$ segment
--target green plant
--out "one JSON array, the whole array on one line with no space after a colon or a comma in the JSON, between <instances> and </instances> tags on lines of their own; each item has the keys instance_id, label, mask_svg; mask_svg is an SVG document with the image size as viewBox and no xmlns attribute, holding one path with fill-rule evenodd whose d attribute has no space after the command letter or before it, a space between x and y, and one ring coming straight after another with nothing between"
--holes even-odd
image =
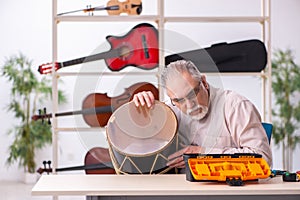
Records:
<instances>
[{"instance_id":1,"label":"green plant","mask_svg":"<svg viewBox=\"0 0 300 200\"><path fill-rule=\"evenodd\" d=\"M36 113L38 105L42 103L46 100L50 100L52 93L51 80L47 79L47 77L42 77L39 81L32 69L32 62L25 56L21 53L17 55L12 56L6 60L2 69L2 76L6 77L11 84L12 84L10 98L11 98L7 108L10 111L14 113L15 118L19 119L20 122L7 132L14 135L14 139L12 143L9 147L9 156L7 159L7 164L10 165L15 162L19 161L19 166L23 167L25 171L32 173L36 171L35 154L35 150L41 148L45 145L51 143L52 134L50 125L41 121L35 121L31 120L31 115ZM62 91L59 91L59 104L67 101Z\"/></svg>"},{"instance_id":2,"label":"green plant","mask_svg":"<svg viewBox=\"0 0 300 200\"><path fill-rule=\"evenodd\" d=\"M283 163L283 168L287 170L292 170L292 154L295 148L300 142L300 136L296 134L296 130L300 127L299 125L300 119L300 103L299 99L300 93L300 67L295 64L291 49L289 49L285 51L280 50L276 50L272 59L272 84L273 92L275 96L275 106L272 111L272 114L274 117L273 123L274 127L273 135L274 141L277 146L281 145L282 149Z\"/></svg>"}]
</instances>

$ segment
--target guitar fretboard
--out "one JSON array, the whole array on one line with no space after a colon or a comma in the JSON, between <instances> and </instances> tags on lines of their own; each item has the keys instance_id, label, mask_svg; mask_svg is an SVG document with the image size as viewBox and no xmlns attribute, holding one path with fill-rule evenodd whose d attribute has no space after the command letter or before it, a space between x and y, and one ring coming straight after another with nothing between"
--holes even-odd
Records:
<instances>
[{"instance_id":1,"label":"guitar fretboard","mask_svg":"<svg viewBox=\"0 0 300 200\"><path fill-rule=\"evenodd\" d=\"M75 59L61 63L61 67L65 67L74 65L79 64L95 61L108 58L115 58L120 56L120 50L118 49L114 49L109 51L96 54L88 56Z\"/></svg>"}]
</instances>

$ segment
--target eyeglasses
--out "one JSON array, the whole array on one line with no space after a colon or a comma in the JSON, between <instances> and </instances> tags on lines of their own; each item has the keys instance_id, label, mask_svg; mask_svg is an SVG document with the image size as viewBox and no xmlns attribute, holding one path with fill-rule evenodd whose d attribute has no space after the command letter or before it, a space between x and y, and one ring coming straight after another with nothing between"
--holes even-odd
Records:
<instances>
[{"instance_id":1,"label":"eyeglasses","mask_svg":"<svg viewBox=\"0 0 300 200\"><path fill-rule=\"evenodd\" d=\"M196 98L200 91L201 81L200 81L198 85L191 90L185 97L181 98L170 98L171 102L173 105L178 104L183 105L186 101L186 100L190 101Z\"/></svg>"}]
</instances>

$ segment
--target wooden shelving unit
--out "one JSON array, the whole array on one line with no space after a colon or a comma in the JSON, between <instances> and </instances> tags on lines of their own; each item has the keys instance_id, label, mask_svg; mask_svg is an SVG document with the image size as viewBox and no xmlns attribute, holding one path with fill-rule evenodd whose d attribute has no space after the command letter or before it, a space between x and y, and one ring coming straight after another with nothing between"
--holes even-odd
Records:
<instances>
[{"instance_id":1,"label":"wooden shelving unit","mask_svg":"<svg viewBox=\"0 0 300 200\"><path fill-rule=\"evenodd\" d=\"M261 32L262 40L266 46L268 54L268 63L265 71L254 73L221 73L222 76L254 76L261 77L262 81L261 95L262 97L262 108L263 112L262 115L263 121L271 121L271 65L270 54L271 50L270 17L270 0L261 0L261 16L236 16L232 17L228 16L224 17L216 16L217 17L195 16L190 17L180 16L165 16L165 0L157 0L157 15L125 16L81 16L75 15L61 16L57 16L57 0L52 0L52 16L53 20L52 27L52 60L53 62L57 61L58 53L58 27L60 23L69 22L111 22L112 24L115 22L154 22L157 24L157 28L159 32L159 48L164 50L164 28L166 23L184 23L188 22L197 23L257 23L261 24ZM53 172L56 173L57 163L58 147L57 138L60 131L68 131L72 132L77 131L98 131L102 128L92 128L80 127L72 128L58 127L57 119L54 115L52 124L53 128ZM94 72L84 72L80 73L74 72L56 72L52 70L53 109L53 113L58 113L58 108L57 104L58 100L57 92L58 88L58 79L70 76L98 76L101 73ZM159 57L159 66L157 72L147 72L158 77L158 85L160 85L159 75L162 66L164 66L164 52L160 50ZM126 74L128 73L120 71L121 72L102 72L101 75L110 76ZM137 75L146 73L133 72L131 73ZM161 90L160 91L160 96L164 96Z\"/></svg>"}]
</instances>

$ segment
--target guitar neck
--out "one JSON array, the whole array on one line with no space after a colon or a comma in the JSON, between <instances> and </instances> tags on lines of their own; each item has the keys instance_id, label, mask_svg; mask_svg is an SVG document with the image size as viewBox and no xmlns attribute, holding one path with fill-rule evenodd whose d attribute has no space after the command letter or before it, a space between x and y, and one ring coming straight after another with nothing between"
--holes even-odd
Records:
<instances>
[{"instance_id":1,"label":"guitar neck","mask_svg":"<svg viewBox=\"0 0 300 200\"><path fill-rule=\"evenodd\" d=\"M66 67L79 64L95 61L103 59L118 57L120 56L120 54L119 49L111 49L113 50L109 50L109 51L96 54L88 56L75 59L67 61L60 63L60 67Z\"/></svg>"}]
</instances>

